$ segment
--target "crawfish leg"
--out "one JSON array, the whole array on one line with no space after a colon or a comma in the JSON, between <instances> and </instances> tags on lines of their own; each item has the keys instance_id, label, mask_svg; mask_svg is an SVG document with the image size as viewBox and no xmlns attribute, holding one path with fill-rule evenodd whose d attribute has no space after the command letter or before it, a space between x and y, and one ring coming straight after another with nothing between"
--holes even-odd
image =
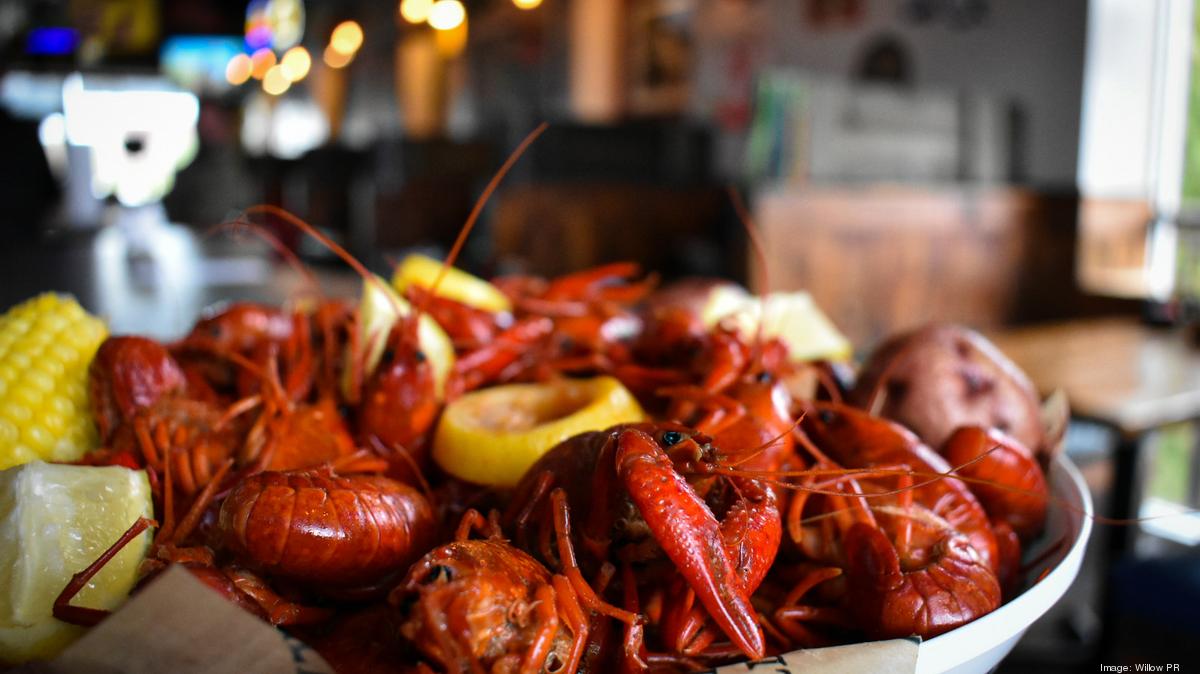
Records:
<instances>
[{"instance_id":1,"label":"crawfish leg","mask_svg":"<svg viewBox=\"0 0 1200 674\"><path fill-rule=\"evenodd\" d=\"M577 671L587 646L589 634L589 619L580 606L570 582L565 576L555 575L552 579L558 604L558 612L562 620L572 632L572 644L565 663L560 671L571 674Z\"/></svg>"},{"instance_id":2,"label":"crawfish leg","mask_svg":"<svg viewBox=\"0 0 1200 674\"><path fill-rule=\"evenodd\" d=\"M627 491L667 556L674 563L712 617L743 653L752 658L761 658L765 650L764 638L748 596L744 591L722 542L720 527L715 517L684 478L676 472L669 458L649 435L634 429L626 429L619 434L616 465Z\"/></svg>"},{"instance_id":3,"label":"crawfish leg","mask_svg":"<svg viewBox=\"0 0 1200 674\"><path fill-rule=\"evenodd\" d=\"M123 534L90 565L74 575L55 600L53 606L53 615L56 619L72 624L84 626L94 626L110 614L108 610L71 605L70 602L105 565L122 549L154 523L145 517L139 517Z\"/></svg>"},{"instance_id":4,"label":"crawfish leg","mask_svg":"<svg viewBox=\"0 0 1200 674\"><path fill-rule=\"evenodd\" d=\"M263 580L247 571L239 569L229 569L224 571L236 588L250 597L263 609L272 625L288 625L313 624L327 620L335 613L330 609L308 607L286 600L267 586Z\"/></svg>"},{"instance_id":5,"label":"crawfish leg","mask_svg":"<svg viewBox=\"0 0 1200 674\"><path fill-rule=\"evenodd\" d=\"M555 638L559 627L559 618L556 611L557 599L554 589L549 585L541 585L535 592L534 610L535 614L536 634L519 669L519 674L537 674L543 670L543 666L553 647Z\"/></svg>"},{"instance_id":6,"label":"crawfish leg","mask_svg":"<svg viewBox=\"0 0 1200 674\"><path fill-rule=\"evenodd\" d=\"M774 613L775 622L781 630L787 634L794 644L805 647L823 645L824 641L811 632L803 623L812 621L819 621L828 615L829 610L823 608L800 605L799 602L814 586L842 575L842 570L837 567L822 567L806 573L788 594L783 603Z\"/></svg>"},{"instance_id":7,"label":"crawfish leg","mask_svg":"<svg viewBox=\"0 0 1200 674\"><path fill-rule=\"evenodd\" d=\"M558 551L564 574L570 582L580 602L590 610L603 614L628 624L640 622L637 614L619 609L604 601L599 597L583 577L577 563L575 553L570 540L570 519L565 492L559 487L552 492L551 497L554 510L554 527L557 540Z\"/></svg>"},{"instance_id":8,"label":"crawfish leg","mask_svg":"<svg viewBox=\"0 0 1200 674\"><path fill-rule=\"evenodd\" d=\"M626 672L634 672L643 671L648 668L644 658L645 654L644 639L644 629L641 623L625 625L623 642L624 648L624 657L623 664ZM641 611L637 588L637 579L633 572L631 564L627 559L622 561L622 577L625 609L636 613Z\"/></svg>"}]
</instances>

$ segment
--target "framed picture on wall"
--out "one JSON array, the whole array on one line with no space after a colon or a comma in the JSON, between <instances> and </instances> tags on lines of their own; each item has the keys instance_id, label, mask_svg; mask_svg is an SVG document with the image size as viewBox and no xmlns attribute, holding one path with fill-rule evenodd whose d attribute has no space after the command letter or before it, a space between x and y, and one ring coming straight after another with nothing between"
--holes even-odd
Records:
<instances>
[{"instance_id":1,"label":"framed picture on wall","mask_svg":"<svg viewBox=\"0 0 1200 674\"><path fill-rule=\"evenodd\" d=\"M690 94L689 82L694 62L694 38L692 30L693 11L692 3L647 0L634 3L630 12L629 33L629 112L634 115L659 116L680 114L686 109Z\"/></svg>"}]
</instances>

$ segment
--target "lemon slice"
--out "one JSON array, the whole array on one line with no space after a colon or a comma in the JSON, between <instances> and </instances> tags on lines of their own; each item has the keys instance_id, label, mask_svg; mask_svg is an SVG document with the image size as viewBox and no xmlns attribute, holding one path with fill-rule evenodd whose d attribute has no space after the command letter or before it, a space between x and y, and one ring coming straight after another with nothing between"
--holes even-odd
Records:
<instances>
[{"instance_id":1,"label":"lemon slice","mask_svg":"<svg viewBox=\"0 0 1200 674\"><path fill-rule=\"evenodd\" d=\"M513 384L489 388L468 394L447 405L437 428L434 441L433 457L444 470L461 479L478 484L507 487L516 485L530 465L562 440L587 431L602 430L621 423L642 421L645 416L632 394L613 377L600 377L586 380L567 380L537 384Z\"/></svg>"},{"instance_id":2,"label":"lemon slice","mask_svg":"<svg viewBox=\"0 0 1200 674\"><path fill-rule=\"evenodd\" d=\"M355 345L347 349L347 363L343 370L343 394L351 398L350 364L362 359L362 350L366 350L363 370L364 376L374 370L381 360L390 331L400 317L409 315L413 310L410 304L402 298L381 278L376 277L364 282L362 297L358 309L358 324L360 328L360 338L357 352L353 350ZM454 347L449 337L436 321L427 315L421 315L418 321L418 340L420 348L430 364L434 375L435 395L440 399L444 396L445 384L455 360Z\"/></svg>"},{"instance_id":3,"label":"lemon slice","mask_svg":"<svg viewBox=\"0 0 1200 674\"><path fill-rule=\"evenodd\" d=\"M125 468L57 465L36 461L0 472L0 664L14 664L37 658L50 658L80 635L83 629L57 621L52 616L53 602L75 573L88 566L140 517L152 517L151 493L146 473ZM135 585L138 567L149 543L148 532L121 550L71 602L75 605L115 610Z\"/></svg>"},{"instance_id":4,"label":"lemon slice","mask_svg":"<svg viewBox=\"0 0 1200 674\"><path fill-rule=\"evenodd\" d=\"M748 296L740 302L726 302L725 307L729 312L714 319L711 314L707 322L712 325L722 321L732 321L745 339L753 339L761 316L766 315L763 324L763 336L769 338L779 338L787 345L791 359L797 361L824 359L836 361L848 360L852 354L852 346L848 339L840 332L806 292L769 293L763 302L759 297Z\"/></svg>"},{"instance_id":5,"label":"lemon slice","mask_svg":"<svg viewBox=\"0 0 1200 674\"><path fill-rule=\"evenodd\" d=\"M454 267L449 267L436 290L436 295L482 310L494 312L511 312L512 308L509 298L489 282ZM442 262L420 254L413 254L406 257L396 269L392 278L392 283L396 290L402 293L412 284L426 289L433 286L444 266Z\"/></svg>"}]
</instances>

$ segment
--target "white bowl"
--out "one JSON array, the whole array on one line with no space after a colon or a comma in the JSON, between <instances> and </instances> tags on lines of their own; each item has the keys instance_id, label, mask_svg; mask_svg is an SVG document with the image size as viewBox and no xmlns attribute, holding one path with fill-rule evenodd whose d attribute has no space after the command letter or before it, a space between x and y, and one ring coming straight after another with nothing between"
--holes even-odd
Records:
<instances>
[{"instance_id":1,"label":"white bowl","mask_svg":"<svg viewBox=\"0 0 1200 674\"><path fill-rule=\"evenodd\" d=\"M1078 574L1092 525L1093 506L1089 492L1078 470L1063 453L1053 461L1049 475L1049 489L1053 499L1049 505L1046 531L1033 547L1026 552L1025 559L1034 559L1062 538L1068 541L1030 572L1032 583L1045 568L1054 568L1051 572L995 611L966 625L924 642L919 646L916 674L932 674L951 672L958 674L981 674L992 671L1014 647L1032 623L1044 614L1063 596Z\"/></svg>"}]
</instances>

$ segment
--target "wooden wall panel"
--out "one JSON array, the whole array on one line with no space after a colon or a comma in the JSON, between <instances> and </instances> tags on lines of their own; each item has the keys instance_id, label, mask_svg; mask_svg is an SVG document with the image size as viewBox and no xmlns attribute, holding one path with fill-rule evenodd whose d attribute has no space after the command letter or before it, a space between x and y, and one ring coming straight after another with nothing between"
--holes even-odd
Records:
<instances>
[{"instance_id":1,"label":"wooden wall panel","mask_svg":"<svg viewBox=\"0 0 1200 674\"><path fill-rule=\"evenodd\" d=\"M756 201L756 218L764 233L772 289L806 289L858 347L868 346L886 334L932 321L957 321L981 328L1054 318L1136 310L1136 306L1084 296L1075 283L1076 199L1072 196L1050 196L1013 188L994 188L814 187L762 193Z\"/></svg>"}]
</instances>

